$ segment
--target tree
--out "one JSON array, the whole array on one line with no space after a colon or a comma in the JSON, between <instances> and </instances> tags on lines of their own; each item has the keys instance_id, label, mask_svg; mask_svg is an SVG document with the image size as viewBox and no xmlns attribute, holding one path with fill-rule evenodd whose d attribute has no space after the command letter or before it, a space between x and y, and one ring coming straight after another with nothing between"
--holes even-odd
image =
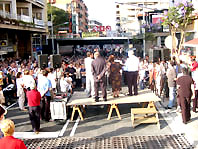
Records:
<instances>
[{"instance_id":1,"label":"tree","mask_svg":"<svg viewBox=\"0 0 198 149\"><path fill-rule=\"evenodd\" d=\"M181 1L177 1L175 2L173 7L170 7L169 10L164 12L164 19L163 17L164 22L161 24L166 25L168 25L170 29L170 31L172 38L173 41L172 42L171 56L175 55L178 61L179 59L180 52L181 50L183 45L186 32L187 26L193 23L193 22L196 18L195 17L193 14L194 8L193 9L193 4L187 0L183 0ZM176 36L176 32L180 32L181 34L180 39L179 48L177 48L176 43L176 39L175 41ZM179 50L176 50L177 49Z\"/></svg>"},{"instance_id":2,"label":"tree","mask_svg":"<svg viewBox=\"0 0 198 149\"><path fill-rule=\"evenodd\" d=\"M64 11L64 10L58 8L50 5L51 4L48 4L48 8L47 10L48 16L48 20L51 21L51 13L52 15L52 19L54 28L54 32L57 33L58 29L58 28L63 27L68 27L69 25L69 23L65 24L63 23L68 22L69 22L69 13Z\"/></svg>"}]
</instances>

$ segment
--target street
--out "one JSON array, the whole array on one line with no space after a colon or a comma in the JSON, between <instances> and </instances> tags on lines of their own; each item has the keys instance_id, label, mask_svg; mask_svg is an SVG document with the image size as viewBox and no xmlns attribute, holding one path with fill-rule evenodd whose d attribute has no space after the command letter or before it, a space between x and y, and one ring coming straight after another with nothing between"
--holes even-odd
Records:
<instances>
[{"instance_id":1,"label":"street","mask_svg":"<svg viewBox=\"0 0 198 149\"><path fill-rule=\"evenodd\" d=\"M17 104L9 108L6 117L12 119L15 123L16 128L14 136L18 138L24 139L27 141L30 139L45 139L49 140L50 138L54 138L58 139L63 138L74 138L72 137L79 138L102 138L123 137L127 137L131 136L132 137L151 136L155 137L160 135L170 136L177 134L181 134L185 133L183 129L177 129L177 132L172 130L173 126L173 123L176 123L172 117L177 118L177 113L173 112L168 113L164 110L162 102L157 102L156 106L159 112L160 126L159 130L156 124L141 124L133 128L132 126L130 109L133 107L139 107L139 104L122 104L118 106L120 113L122 119L120 121L118 118L115 111L113 111L111 119L107 120L108 113L107 112L107 106L86 106L86 114L83 115L84 119L82 122L76 111L73 122L69 119L71 115L71 109L67 111L69 112L67 120L59 120L47 122L41 120L41 131L38 135L32 132L31 124L29 118L28 112L23 112L19 111ZM83 92L75 92L80 96ZM126 91L125 86L122 92ZM180 141L184 143L184 142L181 138ZM188 147L190 143L186 143Z\"/></svg>"}]
</instances>

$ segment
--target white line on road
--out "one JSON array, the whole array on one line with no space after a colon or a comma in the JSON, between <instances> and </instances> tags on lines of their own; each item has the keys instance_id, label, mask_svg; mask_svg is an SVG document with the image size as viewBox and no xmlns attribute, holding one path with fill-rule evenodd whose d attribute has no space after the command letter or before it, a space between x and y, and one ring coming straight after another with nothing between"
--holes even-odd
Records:
<instances>
[{"instance_id":1,"label":"white line on road","mask_svg":"<svg viewBox=\"0 0 198 149\"><path fill-rule=\"evenodd\" d=\"M67 120L67 121L60 132L58 136L63 136L64 133L70 121L71 120Z\"/></svg>"},{"instance_id":2,"label":"white line on road","mask_svg":"<svg viewBox=\"0 0 198 149\"><path fill-rule=\"evenodd\" d=\"M6 108L6 110L7 110L17 104L17 103L18 102L14 103Z\"/></svg>"},{"instance_id":3,"label":"white line on road","mask_svg":"<svg viewBox=\"0 0 198 149\"><path fill-rule=\"evenodd\" d=\"M41 132L38 134L33 133L35 132L14 132L14 137L22 139L29 139L44 138L57 138L60 132L61 131L56 131L58 132Z\"/></svg>"},{"instance_id":4,"label":"white line on road","mask_svg":"<svg viewBox=\"0 0 198 149\"><path fill-rule=\"evenodd\" d=\"M80 117L77 118L79 119L77 119L73 128L70 134L70 137L74 136L76 130L79 122L80 121Z\"/></svg>"}]
</instances>

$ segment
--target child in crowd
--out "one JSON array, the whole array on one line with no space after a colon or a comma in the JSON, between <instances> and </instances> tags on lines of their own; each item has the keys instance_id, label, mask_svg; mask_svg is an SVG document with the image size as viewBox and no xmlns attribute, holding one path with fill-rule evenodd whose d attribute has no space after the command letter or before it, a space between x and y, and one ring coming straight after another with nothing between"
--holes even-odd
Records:
<instances>
[{"instance_id":1,"label":"child in crowd","mask_svg":"<svg viewBox=\"0 0 198 149\"><path fill-rule=\"evenodd\" d=\"M62 93L62 97L66 97L67 95L69 85L65 79L64 76L64 74L62 74L60 80L60 89L63 94Z\"/></svg>"},{"instance_id":2,"label":"child in crowd","mask_svg":"<svg viewBox=\"0 0 198 149\"><path fill-rule=\"evenodd\" d=\"M65 79L68 84L69 84L68 88L71 94L73 93L72 90L73 86L72 82L72 78L70 77L69 72L66 72L66 76Z\"/></svg>"},{"instance_id":3,"label":"child in crowd","mask_svg":"<svg viewBox=\"0 0 198 149\"><path fill-rule=\"evenodd\" d=\"M82 88L85 89L86 85L85 86L86 82L86 74L85 65L83 65L85 64L81 65L81 71L80 69L81 76Z\"/></svg>"}]
</instances>

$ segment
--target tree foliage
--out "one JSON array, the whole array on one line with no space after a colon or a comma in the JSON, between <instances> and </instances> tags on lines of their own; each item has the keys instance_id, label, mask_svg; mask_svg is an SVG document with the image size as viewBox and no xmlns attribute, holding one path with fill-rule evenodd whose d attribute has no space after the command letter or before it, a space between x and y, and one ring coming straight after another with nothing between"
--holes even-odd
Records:
<instances>
[{"instance_id":1,"label":"tree foliage","mask_svg":"<svg viewBox=\"0 0 198 149\"><path fill-rule=\"evenodd\" d=\"M64 11L64 10L58 8L50 5L51 4L48 4L48 8L47 10L48 16L48 20L51 21L51 13L52 15L52 19L55 32L56 32L58 28L63 27L68 27L69 25L69 23L68 24L64 24L65 22L69 22L69 17L69 13Z\"/></svg>"},{"instance_id":2,"label":"tree foliage","mask_svg":"<svg viewBox=\"0 0 198 149\"><path fill-rule=\"evenodd\" d=\"M191 2L188 0L181 0L179 1L175 1L174 6L169 8L169 10L164 12L164 19L163 17L164 22L161 24L165 25L169 25L170 31L173 38L171 53L172 57L174 55L178 58L180 54L180 50L181 50L183 45L186 32L187 26L193 23L194 20L196 19L194 15L193 14L194 8L192 2ZM179 47L177 51L176 48L177 50L176 42L174 37L176 37L176 32L180 32L181 33ZM175 53L172 52L175 51Z\"/></svg>"}]
</instances>

